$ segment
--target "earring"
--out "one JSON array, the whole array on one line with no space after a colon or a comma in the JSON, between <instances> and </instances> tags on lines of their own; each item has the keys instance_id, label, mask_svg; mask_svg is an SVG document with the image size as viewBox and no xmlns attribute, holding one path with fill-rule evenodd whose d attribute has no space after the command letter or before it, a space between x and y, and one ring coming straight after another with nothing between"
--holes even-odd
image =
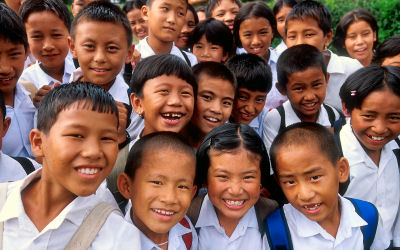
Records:
<instances>
[{"instance_id":1,"label":"earring","mask_svg":"<svg viewBox=\"0 0 400 250\"><path fill-rule=\"evenodd\" d=\"M142 113L143 114L138 114L140 118L144 119L144 114Z\"/></svg>"}]
</instances>

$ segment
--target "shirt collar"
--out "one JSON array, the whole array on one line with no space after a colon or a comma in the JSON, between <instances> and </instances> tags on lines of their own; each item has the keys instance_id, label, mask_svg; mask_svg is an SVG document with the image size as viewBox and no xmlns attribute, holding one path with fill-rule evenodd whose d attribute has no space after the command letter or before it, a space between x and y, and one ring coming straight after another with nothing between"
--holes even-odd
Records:
<instances>
[{"instance_id":1,"label":"shirt collar","mask_svg":"<svg viewBox=\"0 0 400 250\"><path fill-rule=\"evenodd\" d=\"M285 125L288 126L297 123L301 122L300 118L298 117L288 99L283 105L285 110ZM321 103L321 106L316 123L326 127L331 127L331 124L328 117L327 112L324 106Z\"/></svg>"}]
</instances>

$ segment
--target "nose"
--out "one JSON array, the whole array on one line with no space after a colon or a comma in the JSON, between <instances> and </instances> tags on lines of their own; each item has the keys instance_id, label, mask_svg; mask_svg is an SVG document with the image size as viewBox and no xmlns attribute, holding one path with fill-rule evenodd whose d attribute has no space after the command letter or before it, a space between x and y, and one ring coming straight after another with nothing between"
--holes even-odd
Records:
<instances>
[{"instance_id":1,"label":"nose","mask_svg":"<svg viewBox=\"0 0 400 250\"><path fill-rule=\"evenodd\" d=\"M310 101L314 100L316 95L315 95L314 91L310 90L306 90L305 94L304 95L304 100L309 101Z\"/></svg>"},{"instance_id":2,"label":"nose","mask_svg":"<svg viewBox=\"0 0 400 250\"><path fill-rule=\"evenodd\" d=\"M160 201L166 204L175 204L177 201L177 194L175 189L174 186L166 186L168 185L164 186L164 190L161 190L161 192L159 192L160 196Z\"/></svg>"},{"instance_id":3,"label":"nose","mask_svg":"<svg viewBox=\"0 0 400 250\"><path fill-rule=\"evenodd\" d=\"M181 106L182 104L182 102L181 97L179 92L171 92L168 96L167 105L172 106Z\"/></svg>"},{"instance_id":4,"label":"nose","mask_svg":"<svg viewBox=\"0 0 400 250\"><path fill-rule=\"evenodd\" d=\"M9 63L5 58L3 55L0 59L0 75L8 76L9 75L12 73L12 68Z\"/></svg>"},{"instance_id":5,"label":"nose","mask_svg":"<svg viewBox=\"0 0 400 250\"><path fill-rule=\"evenodd\" d=\"M254 35L252 40L251 43L254 47L254 45L259 45L261 40L259 39L258 35Z\"/></svg>"},{"instance_id":6,"label":"nose","mask_svg":"<svg viewBox=\"0 0 400 250\"><path fill-rule=\"evenodd\" d=\"M356 44L360 44L363 43L364 40L363 39L361 35L359 35L361 34L357 35L356 40Z\"/></svg>"},{"instance_id":7,"label":"nose","mask_svg":"<svg viewBox=\"0 0 400 250\"><path fill-rule=\"evenodd\" d=\"M221 114L222 112L221 104L218 100L214 100L214 102L213 100L210 107L210 111L211 111L216 114Z\"/></svg>"},{"instance_id":8,"label":"nose","mask_svg":"<svg viewBox=\"0 0 400 250\"><path fill-rule=\"evenodd\" d=\"M43 50L48 51L52 50L54 47L54 46L53 42L51 38L48 37L44 39L43 44Z\"/></svg>"},{"instance_id":9,"label":"nose","mask_svg":"<svg viewBox=\"0 0 400 250\"><path fill-rule=\"evenodd\" d=\"M230 194L234 196L238 196L242 194L243 192L242 184L241 181L236 181L232 180L232 182L231 180L229 184L229 188L228 190Z\"/></svg>"},{"instance_id":10,"label":"nose","mask_svg":"<svg viewBox=\"0 0 400 250\"><path fill-rule=\"evenodd\" d=\"M235 18L235 15L231 12L228 11L225 15L224 18L224 22L231 23L232 23Z\"/></svg>"},{"instance_id":11,"label":"nose","mask_svg":"<svg viewBox=\"0 0 400 250\"><path fill-rule=\"evenodd\" d=\"M99 48L98 47L95 51L95 54L93 59L96 63L100 64L105 62L105 56L106 58L105 51L103 49Z\"/></svg>"},{"instance_id":12,"label":"nose","mask_svg":"<svg viewBox=\"0 0 400 250\"><path fill-rule=\"evenodd\" d=\"M167 22L170 24L175 24L176 22L176 15L174 11L169 11L167 15Z\"/></svg>"},{"instance_id":13,"label":"nose","mask_svg":"<svg viewBox=\"0 0 400 250\"><path fill-rule=\"evenodd\" d=\"M189 27L186 23L182 28L181 33L189 33L190 31Z\"/></svg>"},{"instance_id":14,"label":"nose","mask_svg":"<svg viewBox=\"0 0 400 250\"><path fill-rule=\"evenodd\" d=\"M299 200L306 202L310 202L315 195L315 193L312 189L309 184L303 183L299 183L298 186L298 196Z\"/></svg>"},{"instance_id":15,"label":"nose","mask_svg":"<svg viewBox=\"0 0 400 250\"><path fill-rule=\"evenodd\" d=\"M100 139L97 138L93 136L91 137L86 138L84 143L82 143L82 149L81 153L83 157L92 160L96 160L101 158L103 153L102 150L102 148L100 144L101 143Z\"/></svg>"},{"instance_id":16,"label":"nose","mask_svg":"<svg viewBox=\"0 0 400 250\"><path fill-rule=\"evenodd\" d=\"M373 124L372 131L377 134L385 134L387 130L386 122L381 119L376 119Z\"/></svg>"}]
</instances>

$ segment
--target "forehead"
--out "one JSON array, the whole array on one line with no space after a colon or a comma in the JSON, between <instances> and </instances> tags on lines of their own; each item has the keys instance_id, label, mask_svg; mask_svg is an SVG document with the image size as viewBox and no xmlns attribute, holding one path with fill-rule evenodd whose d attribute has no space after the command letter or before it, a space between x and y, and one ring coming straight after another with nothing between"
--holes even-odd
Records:
<instances>
[{"instance_id":1,"label":"forehead","mask_svg":"<svg viewBox=\"0 0 400 250\"><path fill-rule=\"evenodd\" d=\"M24 44L20 43L16 43L12 42L4 36L0 35L0 52L5 51L13 50L18 49L18 50L21 49L25 50Z\"/></svg>"},{"instance_id":2,"label":"forehead","mask_svg":"<svg viewBox=\"0 0 400 250\"><path fill-rule=\"evenodd\" d=\"M58 15L51 11L39 11L31 13L26 20L26 28L28 32L31 29L45 28L50 30L52 29L56 29L63 28L67 29L64 22ZM51 25L47 24L51 23Z\"/></svg>"},{"instance_id":3,"label":"forehead","mask_svg":"<svg viewBox=\"0 0 400 250\"><path fill-rule=\"evenodd\" d=\"M177 8L185 9L186 11L187 7L187 2L184 0L153 0L151 4L150 9L150 10L152 9L151 7L154 6L166 5L173 6Z\"/></svg>"},{"instance_id":4,"label":"forehead","mask_svg":"<svg viewBox=\"0 0 400 250\"><path fill-rule=\"evenodd\" d=\"M319 79L325 80L325 76L323 72L321 67L308 67L307 69L303 71L293 72L292 74L288 74L288 84L292 84L302 82L312 82Z\"/></svg>"},{"instance_id":5,"label":"forehead","mask_svg":"<svg viewBox=\"0 0 400 250\"><path fill-rule=\"evenodd\" d=\"M247 150L242 147L236 149L228 151L224 151L212 149L209 150L210 164L209 171L221 171L233 173L240 173L248 171L255 171L260 172L260 165L261 157L258 155L251 152Z\"/></svg>"},{"instance_id":6,"label":"forehead","mask_svg":"<svg viewBox=\"0 0 400 250\"><path fill-rule=\"evenodd\" d=\"M287 32L303 32L306 30L318 30L322 32L322 30L319 26L318 23L318 21L313 18L309 17L304 17L300 18L295 18L288 20L287 20L286 24Z\"/></svg>"},{"instance_id":7,"label":"forehead","mask_svg":"<svg viewBox=\"0 0 400 250\"><path fill-rule=\"evenodd\" d=\"M250 96L266 96L267 94L267 92L263 92L258 90L254 91L250 90L245 87L239 87L237 92L242 94L246 94Z\"/></svg>"},{"instance_id":8,"label":"forehead","mask_svg":"<svg viewBox=\"0 0 400 250\"><path fill-rule=\"evenodd\" d=\"M171 89L176 89L189 88L193 89L191 85L189 83L174 75L162 75L157 77L150 79L146 81L143 87L143 91L147 90L151 90L154 88L163 86L173 88Z\"/></svg>"},{"instance_id":9,"label":"forehead","mask_svg":"<svg viewBox=\"0 0 400 250\"><path fill-rule=\"evenodd\" d=\"M223 10L234 9L239 9L239 7L236 3L235 1L231 0L222 0L215 4L213 11Z\"/></svg>"},{"instance_id":10,"label":"forehead","mask_svg":"<svg viewBox=\"0 0 400 250\"><path fill-rule=\"evenodd\" d=\"M362 103L361 108L362 110L380 113L400 113L400 97L398 96L386 87L383 89L374 91L369 94L365 98Z\"/></svg>"},{"instance_id":11,"label":"forehead","mask_svg":"<svg viewBox=\"0 0 400 250\"><path fill-rule=\"evenodd\" d=\"M126 44L127 38L127 34L124 27L122 23L107 22L91 20L86 18L83 18L78 22L75 33L75 39L81 38L100 42L112 42L120 44Z\"/></svg>"},{"instance_id":12,"label":"forehead","mask_svg":"<svg viewBox=\"0 0 400 250\"><path fill-rule=\"evenodd\" d=\"M269 22L266 18L260 17L250 17L250 18L243 21L240 25L240 31L241 29L252 30L266 28L271 28L271 26Z\"/></svg>"},{"instance_id":13,"label":"forehead","mask_svg":"<svg viewBox=\"0 0 400 250\"><path fill-rule=\"evenodd\" d=\"M216 77L212 77L205 73L201 73L198 84L198 92L205 90L211 91L211 92L224 94L229 96L233 96L234 94L234 88L232 83L227 80Z\"/></svg>"}]
</instances>

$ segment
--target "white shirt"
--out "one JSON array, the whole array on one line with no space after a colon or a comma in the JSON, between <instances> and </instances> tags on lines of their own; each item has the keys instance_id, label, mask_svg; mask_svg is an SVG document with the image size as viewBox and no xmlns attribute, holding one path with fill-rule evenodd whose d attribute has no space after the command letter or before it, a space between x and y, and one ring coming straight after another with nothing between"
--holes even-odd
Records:
<instances>
[{"instance_id":1,"label":"white shirt","mask_svg":"<svg viewBox=\"0 0 400 250\"><path fill-rule=\"evenodd\" d=\"M278 46L274 49L278 54L279 56L287 49L287 45L285 43L283 39L282 40Z\"/></svg>"},{"instance_id":2,"label":"white shirt","mask_svg":"<svg viewBox=\"0 0 400 250\"><path fill-rule=\"evenodd\" d=\"M392 238L396 236L397 240L396 246L400 247L399 234L395 235L393 231L396 223L399 224L400 218L400 179L397 159L392 150L399 147L396 142L392 141L385 145L382 150L379 165L378 167L366 153L352 131L350 123L347 123L342 129L340 133L341 144L344 156L348 159L350 167L350 183L346 192L345 196L368 201L372 203L377 207L383 222L384 229L392 235Z\"/></svg>"},{"instance_id":3,"label":"white shirt","mask_svg":"<svg viewBox=\"0 0 400 250\"><path fill-rule=\"evenodd\" d=\"M208 195L206 195L203 201L197 222L195 227L200 228L199 235L199 250L218 250L222 249L226 250L243 249L253 249L251 250L265 249L267 242L265 233L263 237L260 234L257 220L254 206L242 217L231 236L229 237L225 234L225 230L220 224L213 205L209 199Z\"/></svg>"},{"instance_id":4,"label":"white shirt","mask_svg":"<svg viewBox=\"0 0 400 250\"><path fill-rule=\"evenodd\" d=\"M145 38L139 41L139 44L134 48L136 49L140 52L141 56L141 60L150 56L155 55L155 53L148 43L147 41L148 37ZM182 51L177 47L173 44L170 54L175 55L179 57L186 62L186 60L182 53L186 54L189 60L191 65L188 66L192 67L198 63L196 56L188 52Z\"/></svg>"},{"instance_id":5,"label":"white shirt","mask_svg":"<svg viewBox=\"0 0 400 250\"><path fill-rule=\"evenodd\" d=\"M262 138L263 134L263 127L264 123L263 122L265 117L268 112L268 109L265 107L264 107L261 113L255 118L250 122L249 126L254 129L261 138Z\"/></svg>"},{"instance_id":6,"label":"white shirt","mask_svg":"<svg viewBox=\"0 0 400 250\"><path fill-rule=\"evenodd\" d=\"M11 118L11 123L9 128L6 134L3 138L2 145L2 151L6 154L12 156L28 157L35 158L35 157L31 150L31 145L29 139L29 135L30 131L34 128L34 117L36 110L30 98L30 93L21 85L17 83L15 88L14 103L14 107L6 105L6 117Z\"/></svg>"},{"instance_id":7,"label":"white shirt","mask_svg":"<svg viewBox=\"0 0 400 250\"><path fill-rule=\"evenodd\" d=\"M290 204L285 204L283 208L284 212L290 232L294 250L302 250L306 249L313 250L329 249L340 250L360 250L364 249L363 240L363 236L360 227L368 224L357 214L352 203L348 200L339 196L341 211L340 223L336 237L334 237L327 232L316 222L309 219ZM381 220L379 220L374 241L371 247L371 250L382 250L387 248L390 243L387 234L381 225ZM268 244L267 249L270 249Z\"/></svg>"},{"instance_id":8,"label":"white shirt","mask_svg":"<svg viewBox=\"0 0 400 250\"><path fill-rule=\"evenodd\" d=\"M263 135L262 137L266 147L269 150L274 139L277 135L280 127L281 119L280 115L276 108L267 113L264 119L263 123ZM285 113L285 127L297 123L301 122L300 118L298 117L289 101L286 101L283 106ZM332 127L331 123L329 120L328 114L324 106L321 104L321 109L318 116L316 123L317 123L328 128ZM336 120L340 117L338 111L332 108L335 114Z\"/></svg>"},{"instance_id":9,"label":"white shirt","mask_svg":"<svg viewBox=\"0 0 400 250\"><path fill-rule=\"evenodd\" d=\"M8 185L7 199L0 213L0 221L4 221L3 242L2 249L63 249L67 244L84 219L93 208L102 201L95 194L85 197L77 197L69 204L40 232L37 229L25 212L21 198L21 192L34 180L41 177L41 168L22 180ZM138 229L131 224L127 223L120 214L114 211L108 217L89 249L140 249L140 238Z\"/></svg>"},{"instance_id":10,"label":"white shirt","mask_svg":"<svg viewBox=\"0 0 400 250\"><path fill-rule=\"evenodd\" d=\"M25 178L27 174L19 162L18 162L12 158L5 154L0 150L0 182L7 182L16 181Z\"/></svg>"},{"instance_id":11,"label":"white shirt","mask_svg":"<svg viewBox=\"0 0 400 250\"><path fill-rule=\"evenodd\" d=\"M330 75L327 87L325 100L324 102L338 109L338 110L342 110L341 99L340 101L339 92L341 87L349 75L350 75L359 69L363 67L358 60L347 57L335 55L332 51L330 60L327 66L327 71Z\"/></svg>"}]
</instances>

